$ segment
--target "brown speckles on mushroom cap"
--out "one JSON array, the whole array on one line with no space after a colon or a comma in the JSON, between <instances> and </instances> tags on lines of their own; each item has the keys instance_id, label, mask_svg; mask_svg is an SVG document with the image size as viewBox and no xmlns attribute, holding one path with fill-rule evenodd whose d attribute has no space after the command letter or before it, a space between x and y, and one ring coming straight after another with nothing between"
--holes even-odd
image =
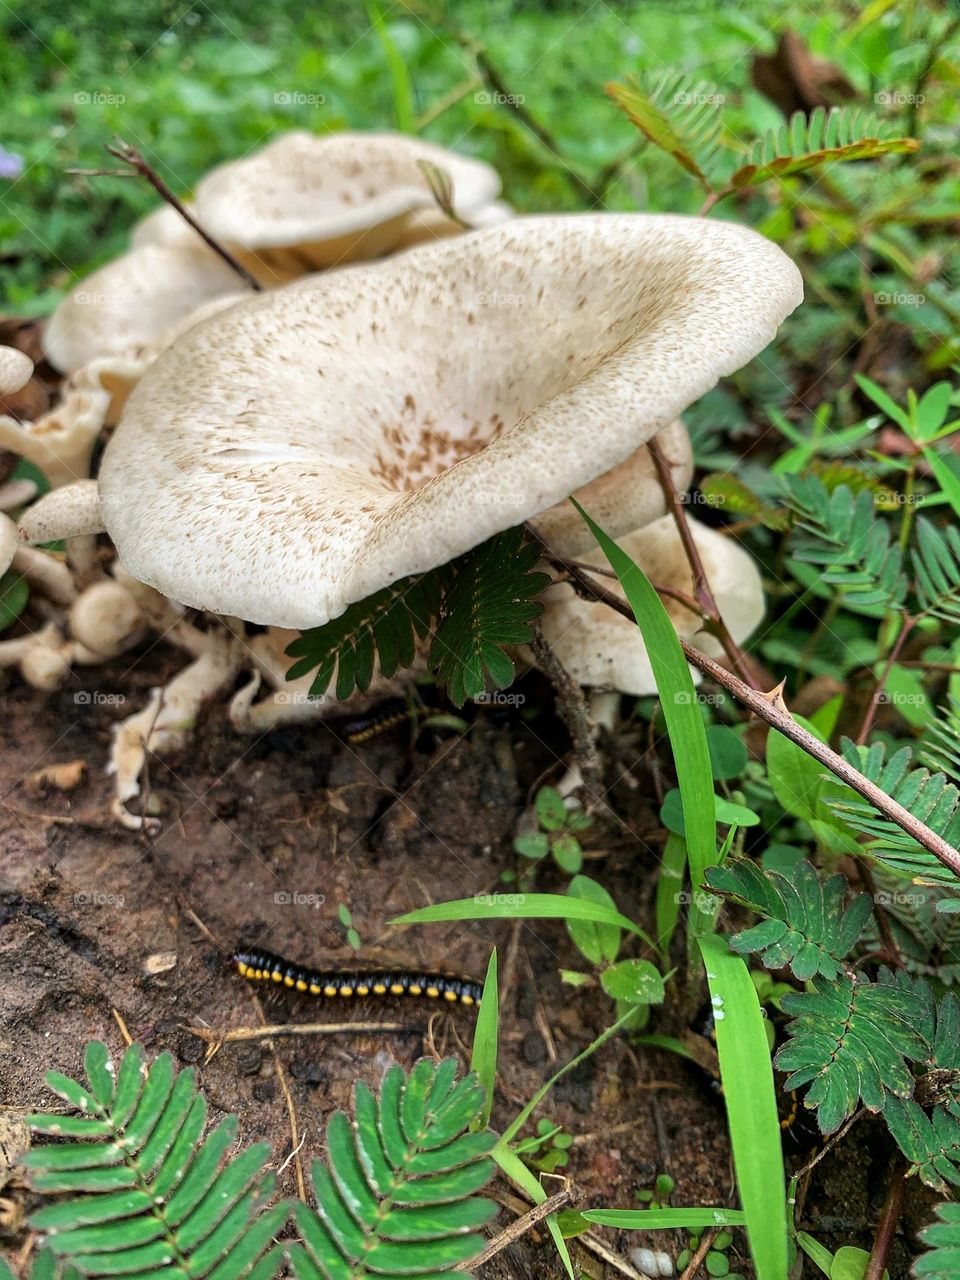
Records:
<instances>
[{"instance_id":1,"label":"brown speckles on mushroom cap","mask_svg":"<svg viewBox=\"0 0 960 1280\"><path fill-rule=\"evenodd\" d=\"M776 246L738 225L642 214L529 218L421 248L389 261L311 279L239 305L189 331L165 353L135 390L105 454L100 479L103 518L128 572L183 603L257 622L299 628L321 624L382 586L445 562L505 528L536 515L622 462L691 402L762 349L802 296L798 271Z\"/></svg>"}]
</instances>

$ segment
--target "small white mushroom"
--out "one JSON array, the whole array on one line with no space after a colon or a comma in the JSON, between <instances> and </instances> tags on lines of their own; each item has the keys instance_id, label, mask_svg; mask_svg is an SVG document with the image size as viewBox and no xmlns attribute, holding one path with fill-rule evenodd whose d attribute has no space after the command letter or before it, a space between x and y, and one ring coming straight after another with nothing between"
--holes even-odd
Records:
<instances>
[{"instance_id":1,"label":"small white mushroom","mask_svg":"<svg viewBox=\"0 0 960 1280\"><path fill-rule=\"evenodd\" d=\"M99 479L103 519L127 571L171 598L204 610L291 629L317 626L396 579L441 565L507 527L534 517L614 468L674 421L683 408L766 346L801 296L800 274L779 248L741 225L672 216L603 214L522 219L415 250L379 263L326 274L247 301L192 327L161 356L133 392L104 456Z\"/></svg>"},{"instance_id":2,"label":"small white mushroom","mask_svg":"<svg viewBox=\"0 0 960 1280\"><path fill-rule=\"evenodd\" d=\"M50 362L65 372L75 371L97 359L161 340L171 328L209 300L237 292L237 274L214 252L198 241L197 248L149 242L135 247L82 280L52 314L43 334L44 349Z\"/></svg>"},{"instance_id":3,"label":"small white mushroom","mask_svg":"<svg viewBox=\"0 0 960 1280\"><path fill-rule=\"evenodd\" d=\"M626 694L649 695L657 690L648 655L637 626L602 603L583 600L569 583L557 582L544 593L543 635L565 668L582 685L614 689ZM761 576L751 556L730 538L697 521L688 522L718 608L735 642L743 642L759 624L765 612ZM636 562L655 586L667 586L691 596L694 578L672 516L667 515L618 540L624 551ZM711 655L720 657L722 650L715 638L702 632L702 619L670 596L662 601L678 633ZM616 579L598 578L598 584L626 599ZM608 563L597 549L583 559L604 568Z\"/></svg>"},{"instance_id":4,"label":"small white mushroom","mask_svg":"<svg viewBox=\"0 0 960 1280\"><path fill-rule=\"evenodd\" d=\"M112 579L104 579L86 588L72 604L69 614L69 626L72 636L88 650L98 655L104 660L126 651L143 636L145 629L142 610L134 594L124 584Z\"/></svg>"},{"instance_id":5,"label":"small white mushroom","mask_svg":"<svg viewBox=\"0 0 960 1280\"><path fill-rule=\"evenodd\" d=\"M34 366L30 358L23 352L10 346L0 345L0 396L12 395L21 390L30 380L33 374Z\"/></svg>"},{"instance_id":6,"label":"small white mushroom","mask_svg":"<svg viewBox=\"0 0 960 1280\"><path fill-rule=\"evenodd\" d=\"M8 640L0 640L0 668L18 667L22 678L33 687L46 692L52 692L62 687L69 675L72 652L71 646L54 623L49 623L38 632Z\"/></svg>"},{"instance_id":7,"label":"small white mushroom","mask_svg":"<svg viewBox=\"0 0 960 1280\"><path fill-rule=\"evenodd\" d=\"M19 535L25 542L42 543L97 534L106 531L101 514L98 488L95 480L82 480L53 490L20 514Z\"/></svg>"},{"instance_id":8,"label":"small white mushroom","mask_svg":"<svg viewBox=\"0 0 960 1280\"><path fill-rule=\"evenodd\" d=\"M32 480L24 478L0 485L0 512L7 512L26 505L36 496L38 489L36 483Z\"/></svg>"},{"instance_id":9,"label":"small white mushroom","mask_svg":"<svg viewBox=\"0 0 960 1280\"><path fill-rule=\"evenodd\" d=\"M125 828L155 830L158 825L154 819L133 814L127 805L140 794L140 779L148 754L164 755L183 748L189 741L197 718L205 702L224 690L233 680L240 665L240 648L235 635L216 632L208 634L205 650L166 685L152 691L146 707L115 726L109 769L115 778L115 796L111 811Z\"/></svg>"},{"instance_id":10,"label":"small white mushroom","mask_svg":"<svg viewBox=\"0 0 960 1280\"><path fill-rule=\"evenodd\" d=\"M249 156L219 165L198 183L195 195L196 220L262 279L271 272L274 284L300 276L307 271L375 257L411 242L410 216L420 210L431 210L430 225L420 228L421 238L434 238L431 229L447 221L437 208L421 162L441 167L451 180L454 210L466 220L495 201L500 189L500 177L490 166L420 140L393 133L331 133L323 137L297 130L283 135Z\"/></svg>"}]
</instances>

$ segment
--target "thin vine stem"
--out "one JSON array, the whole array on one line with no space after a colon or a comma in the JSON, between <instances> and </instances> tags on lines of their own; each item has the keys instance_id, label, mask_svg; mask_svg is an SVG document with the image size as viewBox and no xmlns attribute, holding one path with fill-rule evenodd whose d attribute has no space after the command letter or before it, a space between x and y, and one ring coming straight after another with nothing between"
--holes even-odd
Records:
<instances>
[{"instance_id":1,"label":"thin vine stem","mask_svg":"<svg viewBox=\"0 0 960 1280\"><path fill-rule=\"evenodd\" d=\"M733 667L750 687L757 687L746 656L734 640L721 615L679 495L674 484L670 462L664 454L655 436L646 443L669 510L672 516L693 575L693 595L706 622L706 629L719 640Z\"/></svg>"},{"instance_id":2,"label":"thin vine stem","mask_svg":"<svg viewBox=\"0 0 960 1280\"><path fill-rule=\"evenodd\" d=\"M118 138L113 146L106 146L107 152L129 166L132 171L144 177L157 192L201 238L213 252L219 256L252 291L260 291L262 287L252 274L222 245L203 228L175 195L156 171L136 148Z\"/></svg>"}]
</instances>

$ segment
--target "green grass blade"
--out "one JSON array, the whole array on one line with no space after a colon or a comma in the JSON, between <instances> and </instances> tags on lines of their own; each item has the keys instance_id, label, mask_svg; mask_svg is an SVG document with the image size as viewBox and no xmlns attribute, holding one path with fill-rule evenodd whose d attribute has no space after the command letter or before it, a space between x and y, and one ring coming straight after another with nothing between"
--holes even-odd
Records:
<instances>
[{"instance_id":1,"label":"green grass blade","mask_svg":"<svg viewBox=\"0 0 960 1280\"><path fill-rule=\"evenodd\" d=\"M513 1139L542 1100L559 1080L594 1053L623 1028L625 1024L635 1017L636 1010L632 1006L613 1024L599 1036L578 1055L563 1066L537 1091L503 1134L498 1145L505 1146Z\"/></svg>"},{"instance_id":2,"label":"green grass blade","mask_svg":"<svg viewBox=\"0 0 960 1280\"><path fill-rule=\"evenodd\" d=\"M582 1216L591 1222L621 1229L651 1230L674 1228L688 1230L697 1230L713 1227L743 1226L747 1223L743 1211L724 1208L692 1207L680 1208L636 1210L628 1209L594 1209L582 1211Z\"/></svg>"},{"instance_id":3,"label":"green grass blade","mask_svg":"<svg viewBox=\"0 0 960 1280\"><path fill-rule=\"evenodd\" d=\"M411 134L416 132L416 115L412 82L404 59L391 35L378 5L371 0L367 6L369 21L384 53L391 79L396 129L400 132Z\"/></svg>"},{"instance_id":4,"label":"green grass blade","mask_svg":"<svg viewBox=\"0 0 960 1280\"><path fill-rule=\"evenodd\" d=\"M537 1177L512 1150L499 1144L492 1153L503 1174L529 1195L535 1204L540 1204L548 1198ZM554 1215L550 1215L544 1220L570 1279L575 1280L575 1274L568 1250Z\"/></svg>"},{"instance_id":5,"label":"green grass blade","mask_svg":"<svg viewBox=\"0 0 960 1280\"><path fill-rule=\"evenodd\" d=\"M561 895L535 893L502 895L510 901L497 901L498 895L490 895L491 901L482 896L437 904L410 912L391 921L393 925L430 923L460 920L503 919L543 919L586 920L618 926L633 933L655 950L655 943L640 927L626 917L600 903Z\"/></svg>"},{"instance_id":6,"label":"green grass blade","mask_svg":"<svg viewBox=\"0 0 960 1280\"><path fill-rule=\"evenodd\" d=\"M671 832L668 836L664 849L657 883L655 907L656 932L661 956L666 958L679 917L684 871L687 859L686 843L683 837Z\"/></svg>"},{"instance_id":7,"label":"green grass blade","mask_svg":"<svg viewBox=\"0 0 960 1280\"><path fill-rule=\"evenodd\" d=\"M575 501L571 499L590 529L617 576L632 609L649 656L667 728L681 796L691 885L695 892L703 882L705 869L717 861L716 830L713 777L705 727L690 672L671 620L648 578L623 550L599 528ZM691 932L708 932L712 922L694 907L689 916Z\"/></svg>"},{"instance_id":8,"label":"green grass blade","mask_svg":"<svg viewBox=\"0 0 960 1280\"><path fill-rule=\"evenodd\" d=\"M764 1019L755 988L744 962L730 951L726 940L713 935L698 938L714 1009L717 1046L738 1188L758 1280L787 1280L787 1225L784 1166L772 1064Z\"/></svg>"},{"instance_id":9,"label":"green grass blade","mask_svg":"<svg viewBox=\"0 0 960 1280\"><path fill-rule=\"evenodd\" d=\"M482 1130L489 1124L494 1097L498 1051L498 1024L499 1006L497 953L495 947L491 953L484 982L483 997L477 1017L474 1035L471 1059L471 1069L476 1075L485 1092L485 1102L483 1110L474 1127Z\"/></svg>"}]
</instances>

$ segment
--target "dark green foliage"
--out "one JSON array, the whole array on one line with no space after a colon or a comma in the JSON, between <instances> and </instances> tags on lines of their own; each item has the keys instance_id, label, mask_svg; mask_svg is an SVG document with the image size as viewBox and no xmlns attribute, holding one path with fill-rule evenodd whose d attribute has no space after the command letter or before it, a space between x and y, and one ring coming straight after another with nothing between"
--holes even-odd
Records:
<instances>
[{"instance_id":1,"label":"dark green foliage","mask_svg":"<svg viewBox=\"0 0 960 1280\"><path fill-rule=\"evenodd\" d=\"M960 782L960 699L949 697L946 707L941 708L941 714L929 726L920 750L924 763L951 776Z\"/></svg>"},{"instance_id":2,"label":"dark green foliage","mask_svg":"<svg viewBox=\"0 0 960 1280\"><path fill-rule=\"evenodd\" d=\"M886 745L877 742L868 748L842 739L842 755L869 779L954 847L960 846L960 792L943 773L933 773L922 767L911 768L913 753L911 747L903 747L887 758ZM869 851L893 869L905 875L957 887L957 879L942 863L910 837L898 826L882 816L866 801L846 797L829 801L831 809L856 831L870 837Z\"/></svg>"},{"instance_id":3,"label":"dark green foliage","mask_svg":"<svg viewBox=\"0 0 960 1280\"><path fill-rule=\"evenodd\" d=\"M917 1174L925 1184L948 1194L951 1187L960 1187L960 1106L953 1102L947 1106L936 1105L928 1115L912 1098L894 1098L889 1100L884 1116L892 1135L911 1165L911 1172Z\"/></svg>"},{"instance_id":4,"label":"dark green foliage","mask_svg":"<svg viewBox=\"0 0 960 1280\"><path fill-rule=\"evenodd\" d=\"M941 528L921 516L916 523L916 544L911 557L919 603L923 612L953 626L960 626L960 532L954 524Z\"/></svg>"},{"instance_id":5,"label":"dark green foliage","mask_svg":"<svg viewBox=\"0 0 960 1280\"><path fill-rule=\"evenodd\" d=\"M881 970L876 983L857 975L842 974L831 980L819 976L812 981L812 991L784 996L783 1009L795 1019L788 1026L789 1039L776 1056L777 1067L790 1074L785 1087L791 1090L809 1085L804 1105L817 1110L818 1123L823 1133L832 1133L852 1114L860 1101L871 1111L882 1112L890 1097L910 1098L915 1082L907 1061L923 1061L929 1053L929 1040L918 1030L919 1012L924 1006L925 989L905 975Z\"/></svg>"},{"instance_id":6,"label":"dark green foliage","mask_svg":"<svg viewBox=\"0 0 960 1280\"><path fill-rule=\"evenodd\" d=\"M70 1266L60 1267L55 1254L48 1247L40 1250L34 1255L29 1272L24 1273L24 1280L79 1280L80 1273ZM0 1280L16 1280L16 1276L4 1259L0 1256Z\"/></svg>"},{"instance_id":7,"label":"dark green foliage","mask_svg":"<svg viewBox=\"0 0 960 1280\"><path fill-rule=\"evenodd\" d=\"M527 643L532 637L531 623L540 615L543 606L535 599L549 584L550 576L536 570L541 550L534 544L525 545L522 528L513 528L495 536L454 563L454 580L444 599L441 620L431 647L430 666L456 706L484 692L489 679L498 688L511 684L515 668L504 647Z\"/></svg>"},{"instance_id":8,"label":"dark green foliage","mask_svg":"<svg viewBox=\"0 0 960 1280\"><path fill-rule=\"evenodd\" d=\"M535 544L524 545L524 531L520 527L504 531L450 564L416 577L406 578L349 607L338 619L303 633L285 651L298 660L287 674L293 680L318 667L310 692L312 696L322 696L336 671L336 699L343 702L355 689L367 690L378 662L380 673L387 677L412 664L418 644L433 632L428 663L456 706L484 692L489 682L498 688L511 684L515 668L504 647L526 643L532 638L531 624L543 609L535 599L549 583L549 576L534 570L541 554Z\"/></svg>"},{"instance_id":9,"label":"dark green foliage","mask_svg":"<svg viewBox=\"0 0 960 1280\"><path fill-rule=\"evenodd\" d=\"M27 1118L34 1131L72 1139L56 1145L36 1147L22 1159L34 1190L69 1194L34 1213L29 1224L43 1236L52 1252L82 1275L134 1274L143 1278L160 1273L171 1280L266 1278L275 1275L282 1260L277 1252L265 1253L288 1217L287 1205L265 1208L276 1179L263 1171L270 1152L267 1143L254 1144L232 1160L225 1159L236 1138L236 1118L228 1117L202 1141L207 1106L196 1090L193 1070L175 1074L171 1054L162 1054L148 1069L140 1046L130 1047L116 1070L103 1043L91 1042L85 1052L86 1087L56 1072L47 1073L48 1086L81 1115L36 1115Z\"/></svg>"},{"instance_id":10,"label":"dark green foliage","mask_svg":"<svg viewBox=\"0 0 960 1280\"><path fill-rule=\"evenodd\" d=\"M919 1234L921 1241L928 1246L928 1251L920 1256L913 1264L913 1275L931 1280L954 1280L960 1272L960 1203L946 1203L937 1206L936 1212L938 1220L924 1228Z\"/></svg>"},{"instance_id":11,"label":"dark green foliage","mask_svg":"<svg viewBox=\"0 0 960 1280\"><path fill-rule=\"evenodd\" d=\"M755 521L772 530L783 532L789 522L788 513L783 509L765 501L755 493L737 476L728 472L707 474L699 483L700 491L712 506L720 507L726 515Z\"/></svg>"},{"instance_id":12,"label":"dark green foliage","mask_svg":"<svg viewBox=\"0 0 960 1280\"><path fill-rule=\"evenodd\" d=\"M495 1202L476 1195L494 1175L495 1166L488 1154L497 1139L489 1131L467 1132L484 1107L484 1091L473 1074L456 1082L457 1061L420 1059L406 1078L400 1066L388 1070L378 1098L360 1081L355 1085L353 1125L343 1112L334 1113L327 1127L327 1165L315 1160L312 1172L318 1210L298 1203L295 1215L304 1246L289 1250L290 1262L297 1280L359 1280L370 1275L383 1278L444 1273L471 1261L484 1249L484 1238L477 1233L498 1211Z\"/></svg>"},{"instance_id":13,"label":"dark green foliage","mask_svg":"<svg viewBox=\"0 0 960 1280\"><path fill-rule=\"evenodd\" d=\"M802 111L794 112L788 124L770 131L753 145L747 163L736 171L729 182L733 188L755 185L766 180L807 172L828 163L873 158L917 149L918 143L913 139L894 136L891 124L860 111L844 108L832 108L829 112L818 106L808 116Z\"/></svg>"},{"instance_id":14,"label":"dark green foliage","mask_svg":"<svg viewBox=\"0 0 960 1280\"><path fill-rule=\"evenodd\" d=\"M763 873L757 865L745 859L735 859L708 870L707 881L712 891L750 908L765 918L763 922L729 939L732 949L742 954L760 953L761 962L771 970L788 967L801 982L820 975L829 980L846 971L843 961L861 936L873 908L868 894L859 894L844 911L848 887L845 877L837 875L822 883L811 863L803 860L792 869L789 877L775 872Z\"/></svg>"},{"instance_id":15,"label":"dark green foliage","mask_svg":"<svg viewBox=\"0 0 960 1280\"><path fill-rule=\"evenodd\" d=\"M789 550L796 560L817 567L823 582L837 587L847 608L873 616L878 616L901 605L906 597L907 585L901 549L892 538L888 522L877 514L874 493L867 488L855 494L844 484L831 491L817 475L787 477L785 501L797 517Z\"/></svg>"},{"instance_id":16,"label":"dark green foliage","mask_svg":"<svg viewBox=\"0 0 960 1280\"><path fill-rule=\"evenodd\" d=\"M387 678L413 662L417 641L425 638L438 614L446 577L446 569L438 569L422 575L403 579L348 607L342 615L323 626L303 632L286 650L289 656L300 659L288 671L288 679L296 679L318 668L310 690L311 696L318 697L325 693L336 670L336 698L342 702L356 689L367 690L373 675L375 663L378 659L380 672Z\"/></svg>"},{"instance_id":17,"label":"dark green foliage","mask_svg":"<svg viewBox=\"0 0 960 1280\"><path fill-rule=\"evenodd\" d=\"M25 608L29 597L29 588L25 578L13 570L0 574L0 633L9 628Z\"/></svg>"}]
</instances>

